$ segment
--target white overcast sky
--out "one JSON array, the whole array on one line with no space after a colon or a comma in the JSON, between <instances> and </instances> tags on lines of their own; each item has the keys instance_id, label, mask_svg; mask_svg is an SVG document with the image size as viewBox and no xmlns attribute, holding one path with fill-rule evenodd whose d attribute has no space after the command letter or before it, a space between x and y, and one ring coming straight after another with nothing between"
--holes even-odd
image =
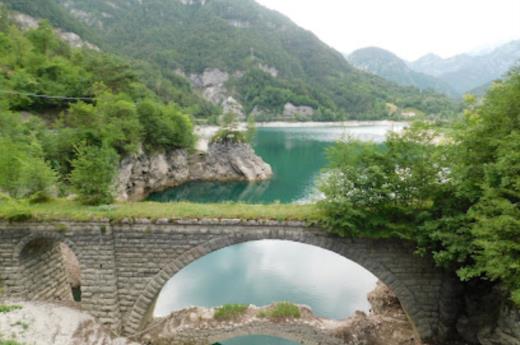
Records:
<instances>
[{"instance_id":1,"label":"white overcast sky","mask_svg":"<svg viewBox=\"0 0 520 345\"><path fill-rule=\"evenodd\" d=\"M356 49L369 46L376 46L387 49L408 60L412 60L431 52L447 57L464 52L484 48L520 38L520 0L256 0L261 4L285 14L299 25L315 33L320 39L341 52L349 53Z\"/></svg>"}]
</instances>

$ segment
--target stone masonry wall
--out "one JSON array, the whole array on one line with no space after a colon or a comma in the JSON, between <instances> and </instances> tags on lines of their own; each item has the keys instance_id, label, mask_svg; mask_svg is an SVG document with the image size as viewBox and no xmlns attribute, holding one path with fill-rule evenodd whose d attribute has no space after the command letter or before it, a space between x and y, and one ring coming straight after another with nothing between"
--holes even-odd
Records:
<instances>
[{"instance_id":1,"label":"stone masonry wall","mask_svg":"<svg viewBox=\"0 0 520 345\"><path fill-rule=\"evenodd\" d=\"M57 301L72 300L72 295L64 265L61 251L59 243L51 239L36 239L25 246L20 256L20 263L22 272L23 284L25 288L26 294L35 300L44 301Z\"/></svg>"},{"instance_id":2,"label":"stone masonry wall","mask_svg":"<svg viewBox=\"0 0 520 345\"><path fill-rule=\"evenodd\" d=\"M232 245L253 240L276 239L305 243L335 252L363 266L391 288L397 296L422 339L434 342L443 338L452 331L457 313L458 292L454 279L435 268L431 259L415 256L413 244L402 241L390 240L349 239L334 237L319 229L310 228L298 223L282 223L266 221L213 220L179 221L164 219L154 222L145 219L136 221L129 220L116 223L105 221L94 222L0 223L0 278L3 282L5 292L9 297L32 298L27 277L28 245L42 239L54 243L64 243L77 255L81 271L82 309L89 312L101 322L128 335L135 333L143 326L153 309L155 301L163 286L174 274L193 261L216 250ZM57 267L45 271L53 280L61 269L57 263L48 263Z\"/></svg>"}]
</instances>

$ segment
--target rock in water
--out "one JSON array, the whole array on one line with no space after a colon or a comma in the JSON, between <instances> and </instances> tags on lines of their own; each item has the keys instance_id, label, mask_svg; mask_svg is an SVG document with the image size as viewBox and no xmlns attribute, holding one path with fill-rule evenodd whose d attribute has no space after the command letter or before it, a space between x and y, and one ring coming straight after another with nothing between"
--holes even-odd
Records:
<instances>
[{"instance_id":1,"label":"rock in water","mask_svg":"<svg viewBox=\"0 0 520 345\"><path fill-rule=\"evenodd\" d=\"M150 155L143 152L133 156L125 158L121 163L118 177L116 183L117 199L121 201L132 201L145 199L150 193L173 187L189 181L227 181L240 180L253 181L266 180L272 177L272 171L271 166L263 161L261 157L257 156L249 144L225 142L209 144L208 152L197 152L191 155L185 150L178 150Z\"/></svg>"}]
</instances>

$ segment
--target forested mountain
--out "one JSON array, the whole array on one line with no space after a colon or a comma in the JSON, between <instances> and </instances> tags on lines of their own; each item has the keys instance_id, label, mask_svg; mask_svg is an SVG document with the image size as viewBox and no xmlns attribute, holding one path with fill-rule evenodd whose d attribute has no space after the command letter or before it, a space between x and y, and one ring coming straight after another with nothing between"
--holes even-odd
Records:
<instances>
[{"instance_id":1,"label":"forested mountain","mask_svg":"<svg viewBox=\"0 0 520 345\"><path fill-rule=\"evenodd\" d=\"M56 188L69 188L71 182L86 195L95 195L102 198L85 202L107 202L111 200L110 186L120 158L143 150L153 151L192 147L195 139L190 115L204 107L206 103L187 88L183 88L163 80L153 67L87 48L73 48L58 36L48 22L44 21L36 28L20 28L12 22L4 7L0 5L0 199L3 192L15 197L45 198L56 192ZM151 78L155 83L150 86L147 78Z\"/></svg>"},{"instance_id":2,"label":"forested mountain","mask_svg":"<svg viewBox=\"0 0 520 345\"><path fill-rule=\"evenodd\" d=\"M449 95L453 95L454 91L448 85L435 77L414 71L409 67L407 62L391 52L377 47L369 47L356 50L345 57L351 64L360 69L374 74L403 86L412 86L424 90L431 89Z\"/></svg>"},{"instance_id":3,"label":"forested mountain","mask_svg":"<svg viewBox=\"0 0 520 345\"><path fill-rule=\"evenodd\" d=\"M104 50L147 61L158 67L165 78L176 83L186 77L207 99L229 111L266 117L283 114L294 117L300 112L315 119L362 118L383 118L388 116L388 104L395 104L401 109L414 108L429 114L445 114L453 111L454 105L450 100L433 92L425 91L421 92L414 88L400 86L354 68L337 52L320 41L315 35L298 27L283 15L260 6L252 0L110 0L44 0L52 4L45 8L68 15L59 16L45 13L30 0L2 0L13 8L32 15L49 18L57 25L65 24L72 15L81 25L78 30L88 27L87 35Z\"/></svg>"},{"instance_id":4,"label":"forested mountain","mask_svg":"<svg viewBox=\"0 0 520 345\"><path fill-rule=\"evenodd\" d=\"M449 58L445 59L433 54L429 54L411 63L410 66L413 70L436 77L449 85L460 94L489 85L491 81L502 78L514 65L520 63L520 40L516 40L503 45L488 53L476 55L466 54L462 54Z\"/></svg>"}]
</instances>

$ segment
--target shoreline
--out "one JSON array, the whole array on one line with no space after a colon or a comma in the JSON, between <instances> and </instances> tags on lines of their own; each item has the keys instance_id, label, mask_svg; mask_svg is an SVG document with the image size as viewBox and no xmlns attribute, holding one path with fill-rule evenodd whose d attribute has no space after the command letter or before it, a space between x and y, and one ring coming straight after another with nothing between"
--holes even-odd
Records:
<instances>
[{"instance_id":1,"label":"shoreline","mask_svg":"<svg viewBox=\"0 0 520 345\"><path fill-rule=\"evenodd\" d=\"M376 126L385 126L408 127L411 123L407 121L375 120L373 121L353 121L326 122L315 122L317 121L301 122L275 121L269 122L255 122L255 128L316 128L339 127L353 127ZM195 132L197 139L196 148L198 151L207 152L210 138L217 133L221 127L214 125L197 125L195 128ZM241 121L236 127L238 131L247 131L247 123Z\"/></svg>"},{"instance_id":2,"label":"shoreline","mask_svg":"<svg viewBox=\"0 0 520 345\"><path fill-rule=\"evenodd\" d=\"M373 121L356 121L348 120L350 121L326 122L317 122L313 121L307 122L290 122L284 121L262 122L257 122L255 127L262 128L280 128L284 127L291 128L298 128L327 127L336 127L340 126L349 127L354 127L371 126L382 125L395 126L393 125L405 126L410 125L408 121L375 120Z\"/></svg>"}]
</instances>

